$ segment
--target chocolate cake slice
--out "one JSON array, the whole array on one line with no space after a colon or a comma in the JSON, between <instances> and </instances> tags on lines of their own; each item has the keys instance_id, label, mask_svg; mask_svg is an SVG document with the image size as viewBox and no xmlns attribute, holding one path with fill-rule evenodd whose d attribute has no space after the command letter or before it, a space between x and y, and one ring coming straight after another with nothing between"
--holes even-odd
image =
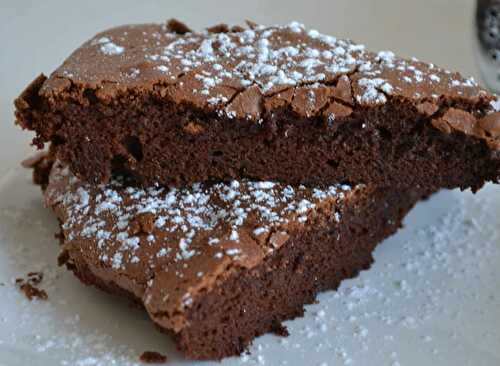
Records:
<instances>
[{"instance_id":1,"label":"chocolate cake slice","mask_svg":"<svg viewBox=\"0 0 500 366\"><path fill-rule=\"evenodd\" d=\"M249 29L219 25L202 32L194 32L177 20L163 24L127 25L100 33L81 46L48 78L42 75L36 78L15 102L18 125L37 132L33 143L40 147L49 142L56 157L67 164L78 177L90 182L106 183L114 173L129 173L145 186L157 183L182 186L208 180L255 179L324 187L334 183L363 184L388 187L463 188L479 189L486 181L497 181L500 168L500 116L490 104L496 98L469 79L431 64L397 57L391 52L369 52L364 46L306 29L299 23L268 27L249 24Z\"/></svg>"},{"instance_id":2,"label":"chocolate cake slice","mask_svg":"<svg viewBox=\"0 0 500 366\"><path fill-rule=\"evenodd\" d=\"M242 353L255 337L267 332L287 333L281 321L303 315L303 305L313 302L318 291L335 289L343 279L352 277L372 264L372 251L377 243L398 229L404 216L421 196L418 192L387 189L375 189L361 185L353 187L338 185L320 189L292 186L264 181L233 181L229 183L195 184L187 188L134 188L115 177L107 185L92 185L79 180L62 164L56 161L49 174L38 172L37 177L48 177L44 192L46 204L54 210L61 224L61 261L84 283L94 285L108 292L123 295L142 305L159 328L172 334L180 350L191 359L217 359ZM40 164L41 169L48 169L48 164Z\"/></svg>"}]
</instances>

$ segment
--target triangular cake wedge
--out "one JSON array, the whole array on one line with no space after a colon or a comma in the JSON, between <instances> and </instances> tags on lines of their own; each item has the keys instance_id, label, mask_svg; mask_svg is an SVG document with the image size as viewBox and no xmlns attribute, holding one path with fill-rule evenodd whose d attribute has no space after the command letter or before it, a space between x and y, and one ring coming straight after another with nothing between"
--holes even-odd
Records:
<instances>
[{"instance_id":1,"label":"triangular cake wedge","mask_svg":"<svg viewBox=\"0 0 500 366\"><path fill-rule=\"evenodd\" d=\"M40 147L51 142L54 155L69 165L72 172L89 182L106 183L115 172L132 174L144 187L156 183L181 186L207 180L255 179L324 187L334 183L363 184L391 187L421 187L432 190L456 187L478 189L487 181L497 181L500 169L500 118L492 104L497 99L470 79L428 63L397 57L391 52L370 52L362 45L322 34L297 23L267 27L250 23L248 29L219 25L202 32L194 32L177 20L162 24L129 25L111 29L98 34L80 47L48 78L42 75L35 79L16 101L17 124L36 132L34 143Z\"/></svg>"},{"instance_id":2,"label":"triangular cake wedge","mask_svg":"<svg viewBox=\"0 0 500 366\"><path fill-rule=\"evenodd\" d=\"M404 216L422 195L418 192L387 189L375 189L361 185L353 187L338 185L320 189L290 186L278 183L245 181L207 185L195 184L187 188L132 188L116 178L105 185L90 185L78 179L62 163L56 162L47 175L48 163L39 165L37 176L47 179L43 184L46 204L54 210L61 224L61 264L66 264L84 283L94 285L108 292L126 296L144 307L156 325L173 334L179 348L188 357L198 359L217 359L242 353L255 337L266 332L287 333L280 322L303 315L303 305L313 302L317 292L337 288L341 280L355 276L359 271L370 267L375 245L398 229Z\"/></svg>"}]
</instances>

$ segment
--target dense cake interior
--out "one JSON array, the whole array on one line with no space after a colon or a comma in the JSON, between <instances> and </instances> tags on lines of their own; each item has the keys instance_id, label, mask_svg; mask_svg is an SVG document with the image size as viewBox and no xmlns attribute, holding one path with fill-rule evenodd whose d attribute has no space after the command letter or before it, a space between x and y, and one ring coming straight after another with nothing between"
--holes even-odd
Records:
<instances>
[{"instance_id":1,"label":"dense cake interior","mask_svg":"<svg viewBox=\"0 0 500 366\"><path fill-rule=\"evenodd\" d=\"M372 252L376 245L399 228L404 217L410 208L415 204L419 197L415 192L377 191L364 198L348 203L342 212L341 224L329 219L292 238L275 253L265 259L262 264L251 270L240 270L203 297L188 310L186 315L190 325L175 335L180 349L191 358L220 358L243 352L254 337L271 331L281 335L287 334L281 322L304 314L304 304L313 303L318 292L337 288L342 280L356 276L362 270L368 269L373 261Z\"/></svg>"},{"instance_id":2,"label":"dense cake interior","mask_svg":"<svg viewBox=\"0 0 500 366\"><path fill-rule=\"evenodd\" d=\"M87 118L84 112L85 126L73 127L68 125L58 130L57 136L63 137L53 148L55 155L66 161L70 161L78 174L84 177L100 174L125 173L146 186L158 181L181 187L194 181L229 181L243 177L286 182L293 185L324 186L332 182L351 184L361 183L389 187L427 187L431 189L447 188L478 189L487 181L496 181L500 167L498 151L493 151L482 141L457 132L444 134L432 126L431 118L423 116L413 107L390 102L379 109L355 111L330 123L322 118L306 118L298 116L288 108L277 110L260 124L217 117L207 113L176 109L174 105L160 104L153 98L143 98L142 108L129 107L130 103L123 101L122 116L116 117L104 132L98 127L103 123L100 118ZM140 127L129 122L142 113L149 116ZM102 177L96 177L94 181L100 181Z\"/></svg>"}]
</instances>

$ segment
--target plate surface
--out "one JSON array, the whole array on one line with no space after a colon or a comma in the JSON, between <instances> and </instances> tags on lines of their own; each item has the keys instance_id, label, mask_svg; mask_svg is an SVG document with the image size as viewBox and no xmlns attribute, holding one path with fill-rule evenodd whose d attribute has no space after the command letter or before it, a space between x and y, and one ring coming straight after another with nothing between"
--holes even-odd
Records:
<instances>
[{"instance_id":1,"label":"plate surface","mask_svg":"<svg viewBox=\"0 0 500 366\"><path fill-rule=\"evenodd\" d=\"M286 322L291 335L287 338L268 335L258 338L250 349L250 354L227 359L220 363L205 362L204 365L423 365L500 365L500 226L500 187L488 186L475 196L469 192L445 191L418 205L405 220L406 227L380 245L375 253L375 265L356 279L345 281L337 292L327 292L320 295L317 304L306 306L306 317ZM19 168L8 172L0 182L0 344L0 366L34 365L130 365L138 363L138 355L148 349L168 355L171 364L194 365L198 363L183 360L168 337L156 331L144 313L115 298L82 284L63 268L57 268L58 245L54 235L57 229L56 218L42 205L40 190L31 183L30 172ZM24 277L30 271L43 271L44 278L40 286L48 292L48 301L28 301L14 285L15 278Z\"/></svg>"}]
</instances>

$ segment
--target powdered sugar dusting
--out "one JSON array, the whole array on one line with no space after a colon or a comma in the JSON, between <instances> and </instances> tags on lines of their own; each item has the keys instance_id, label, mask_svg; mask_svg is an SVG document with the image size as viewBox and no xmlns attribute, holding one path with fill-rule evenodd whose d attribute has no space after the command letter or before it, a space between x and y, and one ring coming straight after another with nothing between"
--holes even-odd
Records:
<instances>
[{"instance_id":1,"label":"powdered sugar dusting","mask_svg":"<svg viewBox=\"0 0 500 366\"><path fill-rule=\"evenodd\" d=\"M122 54L125 50L125 48L114 43L107 37L102 37L92 42L93 45L99 45L100 51L104 54L109 56L114 55L118 55Z\"/></svg>"},{"instance_id":2,"label":"powdered sugar dusting","mask_svg":"<svg viewBox=\"0 0 500 366\"><path fill-rule=\"evenodd\" d=\"M331 199L340 201L351 188L347 186L337 186L311 191L302 186L297 189L271 182L234 181L228 184L220 183L205 187L198 183L186 189L152 187L144 189L125 186L121 181L115 180L108 184L93 187L74 178L68 169L56 162L51 177L51 181L47 193L50 200L61 205L67 214L62 226L68 242L89 239L96 240L102 263L116 269L139 263L140 253L147 253L153 264L159 259L167 261L187 261L199 256L204 256L206 249L216 247L225 243L239 244L243 230L247 230L252 235L258 236L293 221L306 222L308 213L324 200ZM225 254L237 259L244 254L241 249L229 247ZM141 222L145 220L147 215L153 215L154 221L149 229L142 229ZM68 180L74 184L61 192L59 185ZM248 217L255 223L249 227ZM140 226L135 232L130 228ZM271 243L269 250L273 250Z\"/></svg>"},{"instance_id":3,"label":"powdered sugar dusting","mask_svg":"<svg viewBox=\"0 0 500 366\"><path fill-rule=\"evenodd\" d=\"M413 100L447 97L476 97L481 94L487 95L472 78L466 79L461 76L428 63L420 62L416 58L406 59L398 57L391 51L370 52L363 45L324 34L297 22L292 22L286 25L268 26L255 25L249 29L217 33L207 31L175 34L164 25L147 25L116 28L100 34L79 50L55 74L83 83L92 81L97 82L104 80L124 84L140 85L144 82L175 85L174 99L191 101L200 106L208 106L223 117L259 119L257 114L241 116L228 106L235 93L243 93L250 88L257 89L261 96L267 97L288 88L298 88L317 83L332 88L340 77L346 76L353 86L354 102L366 106L379 106L395 95ZM88 65L80 61L87 51L87 47L98 48L103 57ZM110 65L109 56L122 55ZM95 67L99 62L106 63L106 68Z\"/></svg>"},{"instance_id":4,"label":"powdered sugar dusting","mask_svg":"<svg viewBox=\"0 0 500 366\"><path fill-rule=\"evenodd\" d=\"M180 63L183 73L195 72L194 77L202 83L202 88L194 92L208 95L215 86L230 82L235 85L248 86L256 83L264 93L277 87L324 80L328 71L333 74L350 71L356 63L354 56L364 50L348 42L336 39L313 30L306 32L303 25L294 22L286 26L265 28L261 26L233 34L192 33L169 44L157 55L146 55L146 58L155 60L160 59L165 61L162 71L175 75L177 69L168 65ZM294 43L290 40L284 40L278 45L275 41L288 31L300 34L301 42ZM215 104L221 99L210 97L209 102ZM310 42L319 44L319 49L309 46ZM325 48L331 48L332 51L323 52ZM338 57L332 59L334 52Z\"/></svg>"},{"instance_id":5,"label":"powdered sugar dusting","mask_svg":"<svg viewBox=\"0 0 500 366\"><path fill-rule=\"evenodd\" d=\"M366 104L370 103L381 104L385 103L387 100L386 96L383 92L390 93L392 90L392 86L383 79L377 78L373 79L363 78L359 80L359 85L364 89L364 93L357 96L357 99L360 104Z\"/></svg>"},{"instance_id":6,"label":"powdered sugar dusting","mask_svg":"<svg viewBox=\"0 0 500 366\"><path fill-rule=\"evenodd\" d=\"M497 96L497 99L491 102L490 104L493 110L493 111L498 112L500 111L500 101Z\"/></svg>"}]
</instances>

